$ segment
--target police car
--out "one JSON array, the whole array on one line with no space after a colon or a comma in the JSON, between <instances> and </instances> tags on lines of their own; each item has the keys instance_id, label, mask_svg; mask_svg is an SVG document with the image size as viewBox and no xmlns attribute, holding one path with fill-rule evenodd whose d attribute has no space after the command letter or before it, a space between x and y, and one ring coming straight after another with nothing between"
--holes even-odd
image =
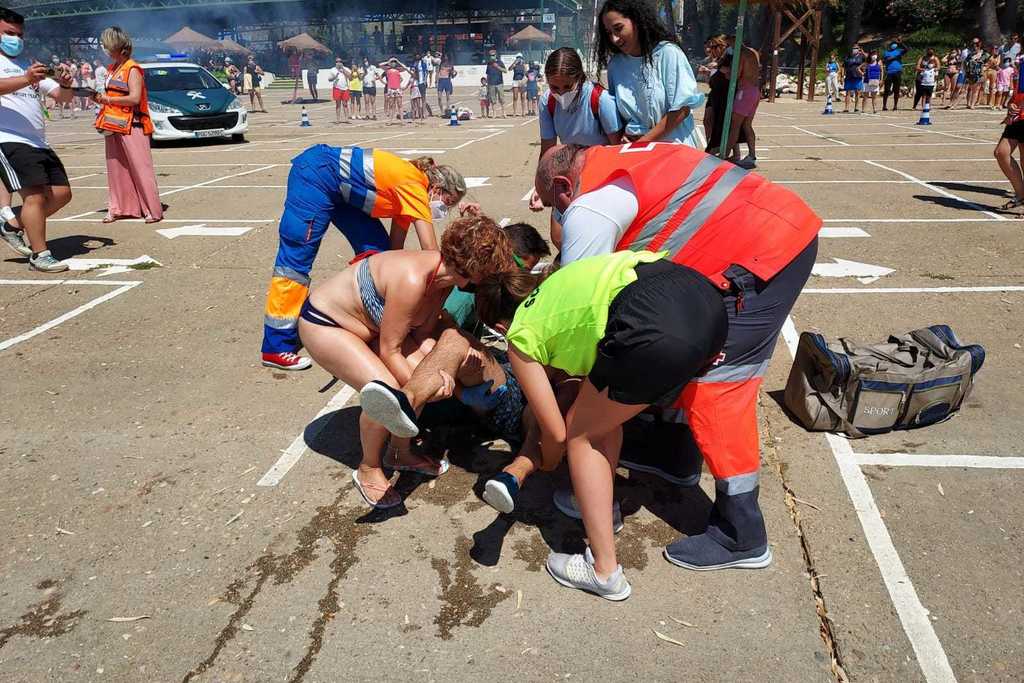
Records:
<instances>
[{"instance_id":1,"label":"police car","mask_svg":"<svg viewBox=\"0 0 1024 683\"><path fill-rule=\"evenodd\" d=\"M229 137L236 142L242 142L248 129L248 112L239 99L209 72L198 64L175 62L153 62L140 64L144 72L151 116L154 127L153 140L176 140Z\"/></svg>"}]
</instances>

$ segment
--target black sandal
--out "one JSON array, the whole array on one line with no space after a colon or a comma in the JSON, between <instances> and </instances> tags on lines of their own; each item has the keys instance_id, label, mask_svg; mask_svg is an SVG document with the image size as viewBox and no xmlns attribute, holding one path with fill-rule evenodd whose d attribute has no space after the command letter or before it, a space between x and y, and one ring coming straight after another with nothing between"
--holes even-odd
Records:
<instances>
[{"instance_id":1,"label":"black sandal","mask_svg":"<svg viewBox=\"0 0 1024 683\"><path fill-rule=\"evenodd\" d=\"M1024 207L1024 198L1019 198L1015 197L1007 202L1001 206L1001 210L1005 211L1019 208Z\"/></svg>"}]
</instances>

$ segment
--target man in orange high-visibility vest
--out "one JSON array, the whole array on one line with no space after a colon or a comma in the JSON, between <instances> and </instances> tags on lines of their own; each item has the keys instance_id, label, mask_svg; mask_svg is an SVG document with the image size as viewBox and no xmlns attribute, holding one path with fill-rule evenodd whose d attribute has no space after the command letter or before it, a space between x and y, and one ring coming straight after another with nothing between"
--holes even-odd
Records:
<instances>
[{"instance_id":1,"label":"man in orange high-visibility vest","mask_svg":"<svg viewBox=\"0 0 1024 683\"><path fill-rule=\"evenodd\" d=\"M672 406L664 406L667 418L687 424L716 482L716 496L706 532L677 540L664 550L669 562L692 569L761 568L772 562L758 499L759 446L756 409L758 392L779 332L813 268L821 219L794 193L742 168L686 146L664 143L582 148L570 145L551 148L539 163L535 184L538 195L562 225L561 263L623 249L666 251L672 260L696 269L720 290L730 327L723 352L686 388ZM625 453L619 464L659 475L671 468L664 463L679 455L646 449L653 459ZM699 482L699 473L686 484Z\"/></svg>"}]
</instances>

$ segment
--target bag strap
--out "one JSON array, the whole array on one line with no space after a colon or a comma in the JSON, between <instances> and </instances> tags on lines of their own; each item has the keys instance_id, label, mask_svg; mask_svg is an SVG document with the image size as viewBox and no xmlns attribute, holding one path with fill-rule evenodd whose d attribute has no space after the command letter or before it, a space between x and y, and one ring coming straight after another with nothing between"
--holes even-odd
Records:
<instances>
[{"instance_id":1,"label":"bag strap","mask_svg":"<svg viewBox=\"0 0 1024 683\"><path fill-rule=\"evenodd\" d=\"M605 88L599 83L595 82L594 81L590 98L590 107L601 134L605 134L600 117L600 97L605 92Z\"/></svg>"},{"instance_id":2,"label":"bag strap","mask_svg":"<svg viewBox=\"0 0 1024 683\"><path fill-rule=\"evenodd\" d=\"M913 345L896 337L890 336L888 342L893 343L898 345L898 350L910 353L913 359L912 362L908 362L878 349L872 346L860 347L854 347L850 341L844 338L840 338L839 341L847 355L869 355L879 359L887 361L903 367L910 368L915 367L919 350Z\"/></svg>"},{"instance_id":3,"label":"bag strap","mask_svg":"<svg viewBox=\"0 0 1024 683\"><path fill-rule=\"evenodd\" d=\"M816 394L821 400L822 404L826 407L839 423L843 431L852 437L858 438L867 436L853 425L845 416L841 410L840 400L829 393L817 391Z\"/></svg>"}]
</instances>

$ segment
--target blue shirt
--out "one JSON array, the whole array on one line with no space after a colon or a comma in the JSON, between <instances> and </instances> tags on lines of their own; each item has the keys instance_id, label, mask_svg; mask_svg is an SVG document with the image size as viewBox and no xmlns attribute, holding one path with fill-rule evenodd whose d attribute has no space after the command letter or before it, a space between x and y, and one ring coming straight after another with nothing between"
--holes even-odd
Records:
<instances>
[{"instance_id":1,"label":"blue shirt","mask_svg":"<svg viewBox=\"0 0 1024 683\"><path fill-rule=\"evenodd\" d=\"M839 69L839 65L837 61L829 61L826 65L826 69L827 73L838 73Z\"/></svg>"},{"instance_id":2,"label":"blue shirt","mask_svg":"<svg viewBox=\"0 0 1024 683\"><path fill-rule=\"evenodd\" d=\"M498 68L496 59L492 59L487 62L486 70L487 84L491 86L503 84L503 72Z\"/></svg>"},{"instance_id":3,"label":"blue shirt","mask_svg":"<svg viewBox=\"0 0 1024 683\"><path fill-rule=\"evenodd\" d=\"M881 80L882 72L882 65L877 63L869 63L866 68L865 76L869 81L874 80Z\"/></svg>"},{"instance_id":4,"label":"blue shirt","mask_svg":"<svg viewBox=\"0 0 1024 683\"><path fill-rule=\"evenodd\" d=\"M886 51L883 55L883 61L886 66L886 73L889 74L901 73L903 66L901 60L907 49L903 47L898 47L895 49Z\"/></svg>"},{"instance_id":5,"label":"blue shirt","mask_svg":"<svg viewBox=\"0 0 1024 683\"><path fill-rule=\"evenodd\" d=\"M565 110L556 100L553 120L548 111L548 98L552 97L549 90L539 99L538 116L541 139L549 140L557 137L561 143L588 146L608 144L607 134L620 131L623 127L618 114L615 100L608 91L602 92L598 104L598 113L600 117L600 127L590 105L594 84L588 81L583 84L577 106Z\"/></svg>"},{"instance_id":6,"label":"blue shirt","mask_svg":"<svg viewBox=\"0 0 1024 683\"><path fill-rule=\"evenodd\" d=\"M688 106L692 111L705 102L705 95L699 91L688 60L682 50L672 43L662 42L653 51L653 65L645 64L642 57L632 57L622 53L613 55L608 64L608 81L627 135L644 135L668 113ZM691 112L674 130L666 132L659 140L681 142L700 149L704 147L695 134L695 123Z\"/></svg>"}]
</instances>

